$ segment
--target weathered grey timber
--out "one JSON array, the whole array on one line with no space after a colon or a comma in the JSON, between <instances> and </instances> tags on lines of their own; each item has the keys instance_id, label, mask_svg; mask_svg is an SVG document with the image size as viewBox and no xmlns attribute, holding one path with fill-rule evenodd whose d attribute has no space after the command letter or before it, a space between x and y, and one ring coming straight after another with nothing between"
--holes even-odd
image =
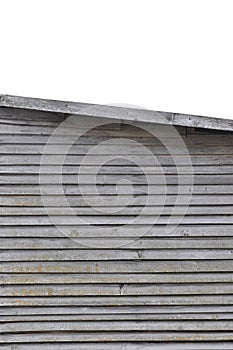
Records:
<instances>
[{"instance_id":1,"label":"weathered grey timber","mask_svg":"<svg viewBox=\"0 0 233 350\"><path fill-rule=\"evenodd\" d=\"M47 100L31 98L19 97L7 95L0 95L0 107L6 107L30 110L34 110L42 112L50 112L88 116L115 119L129 121L133 122L137 121L149 123L158 123L191 127L225 130L233 130L233 121L231 120L216 118L202 117L191 115L187 115L175 113L159 112L148 110L102 105L98 105L82 103L58 101L54 100Z\"/></svg>"},{"instance_id":2,"label":"weathered grey timber","mask_svg":"<svg viewBox=\"0 0 233 350\"><path fill-rule=\"evenodd\" d=\"M146 110L0 95L0 323L0 349L7 350L169 350L233 350L233 120L152 111ZM57 186L60 180L60 171L56 166L63 158L63 146L68 145L79 130L79 126L64 127L63 134L52 136L52 152L46 156L50 163L43 172L40 165L45 147L52 133L70 116L107 120L109 124L89 130L70 147L62 169L62 182L64 193L75 216L71 216L69 210L61 204L61 195ZM158 128L168 148L144 129L144 125ZM83 157L97 144L111 140L111 145L99 147L97 155L87 155L85 166L82 166ZM40 178L44 181L50 200L45 208L41 195ZM151 164L151 157L140 153L140 144L148 148L156 157L159 163L155 165ZM191 155L189 160L176 135L167 132L172 125ZM183 182L179 185L177 168L173 155L179 160L179 173L184 175ZM127 204L123 209L117 200L118 190ZM164 186L160 174L162 168L166 181L166 198L164 204ZM170 220L175 205L176 209L175 217L179 223L176 227ZM92 178L101 159L102 164L94 184ZM148 180L150 184L149 204L140 216L148 197ZM119 156L123 153L129 155L132 162L128 162ZM50 217L59 219L60 227L55 226ZM143 171L132 161L139 159L143 167ZM80 185L78 175L80 168L84 176ZM71 233L68 238L60 228L68 229ZM130 147L127 143L128 138L138 144ZM126 224L128 230L122 231L116 229ZM133 185L133 197L128 186L128 181ZM177 186L181 189L177 205ZM112 201L113 212L106 211ZM76 217L83 220L80 225L76 225ZM109 154L115 155L109 163ZM174 150L172 157L169 151L169 147ZM192 163L192 170L188 167L190 159Z\"/></svg>"}]
</instances>

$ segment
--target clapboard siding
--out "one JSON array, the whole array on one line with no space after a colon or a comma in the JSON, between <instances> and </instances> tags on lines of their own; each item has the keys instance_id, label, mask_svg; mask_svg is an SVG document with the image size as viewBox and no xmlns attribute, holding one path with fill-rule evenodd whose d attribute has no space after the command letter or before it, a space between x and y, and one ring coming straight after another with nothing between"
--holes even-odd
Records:
<instances>
[{"instance_id":1,"label":"clapboard siding","mask_svg":"<svg viewBox=\"0 0 233 350\"><path fill-rule=\"evenodd\" d=\"M51 164L45 169L40 168L41 156L51 133L68 115L57 113L0 107L0 260L0 317L0 349L76 350L107 349L161 349L171 350L218 349L233 349L233 132L189 128L182 126L176 127L189 152L193 167L191 172L185 153L175 137L171 136L165 126L157 125L165 144L173 148L179 165L179 173L184 175L175 216L180 224L173 229L173 222L168 222L177 200L178 171L169 150L150 134L136 126L116 123L99 127L87 132L70 148L63 167L63 187L69 204L83 223L77 229L75 220L62 205L56 184L59 180L59 173L55 163L63 158L62 145L69 144L70 138L76 135L78 128L71 125L63 129L63 135L53 137L54 148L47 158ZM47 184L47 192L50 196L49 213L59 219L60 225L72 230L71 239L60 232L49 217L40 195L39 174L41 169L40 175ZM93 146L111 139L111 148L100 147L97 155L88 157L82 171L84 175L82 188L95 207L88 206L80 188L78 173L84 156ZM161 168L151 164L151 158L140 154L140 146L127 147L128 138L142 144L155 154L162 167L166 180L166 187L161 179ZM117 197L116 185L128 206L122 210L119 203L112 207L116 213L101 212ZM97 164L106 160L96 179L97 188L107 205L103 206L94 190L92 175ZM127 223L139 215L147 200L148 178L152 184L149 204L137 223ZM125 184L117 184L123 178L134 184L134 196ZM116 226L128 224L127 230L116 235ZM126 161L121 157L122 153L129 154L131 161ZM161 204L164 198L165 186L167 191L165 202L161 213ZM140 160L143 170L135 165L134 161ZM191 193L190 204L185 212L186 205ZM108 154L116 158L109 163ZM122 141L120 147L116 139L120 137ZM155 216L160 214L159 218L155 221Z\"/></svg>"}]
</instances>

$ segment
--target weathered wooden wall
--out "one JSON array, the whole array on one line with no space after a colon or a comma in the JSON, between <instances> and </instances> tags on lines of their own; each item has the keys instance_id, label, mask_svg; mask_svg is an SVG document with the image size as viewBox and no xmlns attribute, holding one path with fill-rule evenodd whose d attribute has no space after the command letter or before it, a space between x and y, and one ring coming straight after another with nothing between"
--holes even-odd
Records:
<instances>
[{"instance_id":1,"label":"weathered wooden wall","mask_svg":"<svg viewBox=\"0 0 233 350\"><path fill-rule=\"evenodd\" d=\"M157 140L136 128L127 125L106 127L90 132L72 147L65 163L63 183L71 205L77 213L96 226L86 225L80 233L73 233L79 238L76 242L62 235L52 224L43 207L39 187L39 169L41 154L51 132L64 119L64 115L36 112L25 113L10 109L2 109L0 124L0 233L1 326L0 349L128 349L180 349L233 349L233 293L233 133L178 128L190 152L194 171L194 188L190 206L181 224L169 235L165 229L177 194L177 179L176 170L170 156ZM123 175L135 184L135 202L118 215L97 215L93 208L88 208L80 193L77 182L77 165L92 145L109 138L120 137L131 138L146 145L158 156L166 174L168 193L166 205L158 222L144 236L133 240L137 227L128 226L127 236L115 238L122 242L120 247L109 249L116 225L127 223L128 218L139 214L146 196L146 183L144 175L132 164L127 164L118 159L102 168L97 180L100 191L110 200L115 194L115 184ZM152 205L141 219L140 225L149 225L160 204L159 184L155 184L155 193L152 199ZM51 192L54 196L54 215L63 215L63 225L71 225L70 218L66 217L51 185ZM106 235L100 230L102 225L108 225L113 229ZM106 242L106 247L93 247L98 239ZM92 190L88 175L93 169L87 169L87 186ZM152 174L156 170L147 164L147 172ZM131 237L133 242L123 245ZM57 142L65 142L66 136Z\"/></svg>"}]
</instances>

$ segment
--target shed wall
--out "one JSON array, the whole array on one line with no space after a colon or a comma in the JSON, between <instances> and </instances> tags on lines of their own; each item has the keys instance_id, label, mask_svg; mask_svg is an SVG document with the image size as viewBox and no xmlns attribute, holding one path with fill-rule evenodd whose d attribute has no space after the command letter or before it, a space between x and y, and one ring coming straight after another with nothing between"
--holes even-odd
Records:
<instances>
[{"instance_id":1,"label":"shed wall","mask_svg":"<svg viewBox=\"0 0 233 350\"><path fill-rule=\"evenodd\" d=\"M1 111L0 130L1 159L0 164L0 230L1 262L0 266L1 294L1 349L177 349L233 349L233 303L232 292L233 270L233 133L177 128L189 150L193 166L194 184L190 206L180 224L170 234L166 229L177 196L177 172L173 161L166 149L151 135L131 125L109 125L90 131L71 148L64 165L63 186L70 204L77 215L83 217L86 223L79 231L75 226L72 239L64 235L54 226L45 209L40 195L39 174L41 156L49 136L66 116L57 114L31 112L27 114L6 108L6 115ZM147 194L146 176L133 164L118 158L102 167L97 180L97 188L106 200L114 200L116 195L116 183L124 177L134 184L134 201L121 212L104 215L87 205L81 194L77 178L77 170L83 156L95 145L110 138L114 148L114 138L132 139L147 146L159 159L166 177L167 196L165 205L157 222L149 228L160 208L163 193L159 181L155 183L150 206L136 225L127 225L127 234L115 236L116 228L138 215L144 205ZM72 220L61 206L56 187L50 186L49 193L54 197L50 209L54 215L62 218L62 225L72 227ZM92 188L93 162L87 170L85 185L97 208L99 200ZM64 143L76 129L71 128L64 137L55 139L55 144ZM144 158L147 176L153 176L156 171ZM59 152L51 156L51 177L56 178L56 170L52 165ZM136 233L148 226L148 232L141 236ZM114 155L121 155L122 149L118 144ZM129 148L129 155L138 150ZM107 225L109 229L107 233L102 229ZM184 190L183 199L185 205L186 194ZM172 138L166 141L172 145Z\"/></svg>"}]
</instances>

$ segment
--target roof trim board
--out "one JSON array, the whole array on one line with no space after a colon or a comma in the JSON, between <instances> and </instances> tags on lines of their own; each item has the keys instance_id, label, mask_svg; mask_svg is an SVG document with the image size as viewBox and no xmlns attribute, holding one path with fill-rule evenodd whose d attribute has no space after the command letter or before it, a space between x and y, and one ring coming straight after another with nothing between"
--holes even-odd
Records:
<instances>
[{"instance_id":1,"label":"roof trim board","mask_svg":"<svg viewBox=\"0 0 233 350\"><path fill-rule=\"evenodd\" d=\"M233 120L228 119L216 118L175 113L155 111L143 109L130 108L114 106L93 104L74 102L52 100L35 98L23 97L8 95L0 95L0 107L4 107L22 109L58 113L106 118L114 119L123 121L134 122L139 122L170 125L191 127L229 131L233 131Z\"/></svg>"}]
</instances>

